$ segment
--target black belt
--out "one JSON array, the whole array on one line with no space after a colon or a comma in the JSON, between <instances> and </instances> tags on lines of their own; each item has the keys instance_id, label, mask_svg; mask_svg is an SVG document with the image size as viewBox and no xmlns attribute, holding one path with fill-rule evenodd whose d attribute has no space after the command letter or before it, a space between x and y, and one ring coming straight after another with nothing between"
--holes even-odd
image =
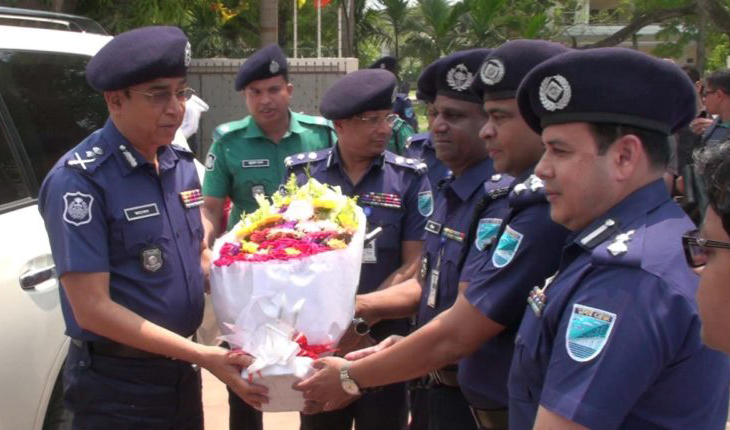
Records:
<instances>
[{"instance_id":1,"label":"black belt","mask_svg":"<svg viewBox=\"0 0 730 430\"><path fill-rule=\"evenodd\" d=\"M508 408L489 410L480 409L470 406L471 411L477 425L480 430L508 430Z\"/></svg>"},{"instance_id":2,"label":"black belt","mask_svg":"<svg viewBox=\"0 0 730 430\"><path fill-rule=\"evenodd\" d=\"M145 359L162 359L173 360L173 358L158 354L146 351L113 341L84 341L76 339L72 339L72 341L77 347L81 348L88 347L91 354L103 356L122 358Z\"/></svg>"}]
</instances>

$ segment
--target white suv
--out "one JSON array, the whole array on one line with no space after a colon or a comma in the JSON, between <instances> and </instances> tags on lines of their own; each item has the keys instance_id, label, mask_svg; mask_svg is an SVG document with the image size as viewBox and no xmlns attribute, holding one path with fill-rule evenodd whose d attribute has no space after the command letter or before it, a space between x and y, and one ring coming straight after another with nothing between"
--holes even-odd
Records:
<instances>
[{"instance_id":1,"label":"white suv","mask_svg":"<svg viewBox=\"0 0 730 430\"><path fill-rule=\"evenodd\" d=\"M68 429L68 414L63 410L60 372L68 345L64 330L56 276L45 229L36 204L39 187L48 171L59 157L97 128L101 127L108 114L102 96L91 89L85 81L85 64L111 37L103 35L72 31L21 27L13 25L0 25L0 239L0 345L0 429Z\"/></svg>"}]
</instances>

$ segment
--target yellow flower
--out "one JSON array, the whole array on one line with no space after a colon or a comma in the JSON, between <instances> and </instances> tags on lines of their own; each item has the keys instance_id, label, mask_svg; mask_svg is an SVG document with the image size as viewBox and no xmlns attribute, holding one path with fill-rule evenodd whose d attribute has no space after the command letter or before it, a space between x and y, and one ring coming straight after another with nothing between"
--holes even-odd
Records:
<instances>
[{"instance_id":1,"label":"yellow flower","mask_svg":"<svg viewBox=\"0 0 730 430\"><path fill-rule=\"evenodd\" d=\"M249 254L255 253L258 249L259 248L258 244L257 244L253 242L243 241L242 243L241 250L245 253L251 253Z\"/></svg>"},{"instance_id":2,"label":"yellow flower","mask_svg":"<svg viewBox=\"0 0 730 430\"><path fill-rule=\"evenodd\" d=\"M343 241L339 239L330 239L327 241L327 245L331 248L336 249L343 249L347 247L347 244Z\"/></svg>"},{"instance_id":3,"label":"yellow flower","mask_svg":"<svg viewBox=\"0 0 730 430\"><path fill-rule=\"evenodd\" d=\"M302 253L298 250L293 248L285 248L284 250L287 255L291 255L293 256L301 254Z\"/></svg>"},{"instance_id":4,"label":"yellow flower","mask_svg":"<svg viewBox=\"0 0 730 430\"><path fill-rule=\"evenodd\" d=\"M315 208L332 209L336 207L337 203L335 200L324 198L315 198L313 201L313 205Z\"/></svg>"}]
</instances>

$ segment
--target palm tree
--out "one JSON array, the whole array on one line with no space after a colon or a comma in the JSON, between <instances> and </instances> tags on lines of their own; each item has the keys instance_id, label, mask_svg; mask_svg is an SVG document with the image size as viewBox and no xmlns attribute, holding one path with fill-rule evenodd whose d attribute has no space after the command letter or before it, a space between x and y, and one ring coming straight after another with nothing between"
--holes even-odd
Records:
<instances>
[{"instance_id":1,"label":"palm tree","mask_svg":"<svg viewBox=\"0 0 730 430\"><path fill-rule=\"evenodd\" d=\"M386 22L390 24L392 35L392 39L387 34L387 38L394 49L395 58L400 58L400 53L401 39L404 33L408 31L410 27L410 19L408 0L379 0L380 5L382 6L381 15Z\"/></svg>"},{"instance_id":2,"label":"palm tree","mask_svg":"<svg viewBox=\"0 0 730 430\"><path fill-rule=\"evenodd\" d=\"M418 53L422 64L429 64L437 58L462 47L457 29L459 22L459 18L462 13L461 8L450 5L448 0L418 0L418 4L414 11L416 15L415 19L421 23L420 29L413 32L407 39L407 47L410 52Z\"/></svg>"}]
</instances>

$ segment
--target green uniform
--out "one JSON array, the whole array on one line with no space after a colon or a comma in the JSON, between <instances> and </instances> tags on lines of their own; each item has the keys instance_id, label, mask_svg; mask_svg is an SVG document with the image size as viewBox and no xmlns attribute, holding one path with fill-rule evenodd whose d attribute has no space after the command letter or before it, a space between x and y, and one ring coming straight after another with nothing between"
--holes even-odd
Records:
<instances>
[{"instance_id":1,"label":"green uniform","mask_svg":"<svg viewBox=\"0 0 730 430\"><path fill-rule=\"evenodd\" d=\"M388 150L399 155L405 155L407 141L409 137L415 134L415 133L411 126L402 119L398 118L393 126L392 134L386 150Z\"/></svg>"},{"instance_id":2,"label":"green uniform","mask_svg":"<svg viewBox=\"0 0 730 430\"><path fill-rule=\"evenodd\" d=\"M276 191L285 178L286 168L284 164L284 158L290 155L308 151L315 151L332 146L336 138L331 122L321 117L310 116L290 111L290 128L278 144L269 139L250 116L238 121L226 123L217 127L213 134L213 142L206 160L206 171L202 195L220 198L230 197L233 205L228 221L227 229L231 228L239 221L243 211L250 213L258 208L254 195L262 193L269 195Z\"/></svg>"}]
</instances>

